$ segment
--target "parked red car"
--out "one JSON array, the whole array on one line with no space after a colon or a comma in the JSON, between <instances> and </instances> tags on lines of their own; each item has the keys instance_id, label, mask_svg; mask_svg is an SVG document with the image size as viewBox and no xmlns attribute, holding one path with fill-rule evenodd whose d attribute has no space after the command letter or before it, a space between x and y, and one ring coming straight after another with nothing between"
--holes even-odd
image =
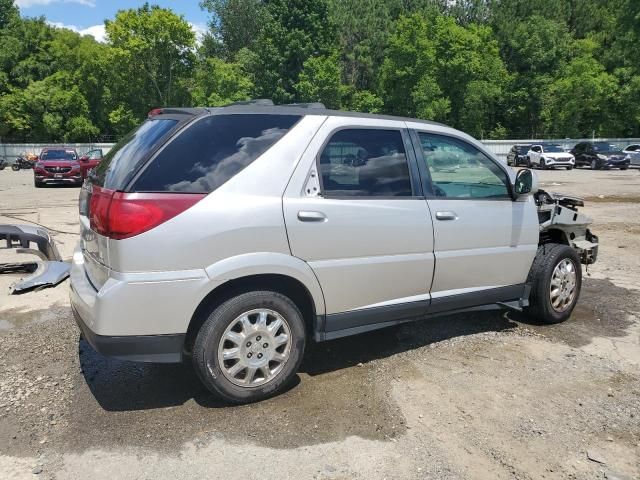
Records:
<instances>
[{"instance_id":1,"label":"parked red car","mask_svg":"<svg viewBox=\"0 0 640 480\"><path fill-rule=\"evenodd\" d=\"M81 174L83 179L87 177L88 172L94 168L99 164L103 157L103 153L102 149L95 149L89 151L79 158L80 162Z\"/></svg>"},{"instance_id":2,"label":"parked red car","mask_svg":"<svg viewBox=\"0 0 640 480\"><path fill-rule=\"evenodd\" d=\"M81 186L83 182L80 163L75 149L58 147L50 147L42 150L38 160L34 167L34 184L37 189L48 184L67 184Z\"/></svg>"}]
</instances>

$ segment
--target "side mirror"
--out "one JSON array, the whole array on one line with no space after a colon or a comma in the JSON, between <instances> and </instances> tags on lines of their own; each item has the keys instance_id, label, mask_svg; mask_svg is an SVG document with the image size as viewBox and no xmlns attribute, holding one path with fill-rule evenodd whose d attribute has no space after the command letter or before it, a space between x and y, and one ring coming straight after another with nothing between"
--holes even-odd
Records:
<instances>
[{"instance_id":1,"label":"side mirror","mask_svg":"<svg viewBox=\"0 0 640 480\"><path fill-rule=\"evenodd\" d=\"M81 156L79 160L82 162L85 162L89 161L89 156L85 155L83 156Z\"/></svg>"},{"instance_id":2,"label":"side mirror","mask_svg":"<svg viewBox=\"0 0 640 480\"><path fill-rule=\"evenodd\" d=\"M517 173L514 185L514 191L517 196L528 195L535 194L538 190L538 181L537 174L531 170L527 169L522 169Z\"/></svg>"}]
</instances>

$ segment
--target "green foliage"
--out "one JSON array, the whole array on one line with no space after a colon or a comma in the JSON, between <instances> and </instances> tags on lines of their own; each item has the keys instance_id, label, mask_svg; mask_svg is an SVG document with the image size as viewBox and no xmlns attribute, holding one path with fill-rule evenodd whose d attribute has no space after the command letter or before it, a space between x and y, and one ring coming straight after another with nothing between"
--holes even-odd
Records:
<instances>
[{"instance_id":1,"label":"green foliage","mask_svg":"<svg viewBox=\"0 0 640 480\"><path fill-rule=\"evenodd\" d=\"M329 108L339 109L341 105L341 76L340 65L337 52L330 55L318 57L310 57L304 62L303 67L298 80L294 87L297 93L298 99L303 102L322 102Z\"/></svg>"},{"instance_id":2,"label":"green foliage","mask_svg":"<svg viewBox=\"0 0 640 480\"><path fill-rule=\"evenodd\" d=\"M191 93L194 105L199 106L220 106L238 101L247 100L251 98L251 91L255 87L240 64L234 63L228 63L218 58L208 58L196 69L194 86Z\"/></svg>"},{"instance_id":3,"label":"green foliage","mask_svg":"<svg viewBox=\"0 0 640 480\"><path fill-rule=\"evenodd\" d=\"M215 106L252 98L272 98L276 103L321 101L331 108L419 117L443 122L483 138L562 136L640 136L640 63L637 52L640 41L640 1L629 0L201 0L201 7L210 13L210 30L198 44L188 23L170 10L146 4L140 8L123 10L106 22L107 42L100 44L91 37L51 26L42 18L21 18L13 0L0 0L0 136L20 141L85 141L96 136L122 136L142 121L150 109L161 106Z\"/></svg>"}]
</instances>

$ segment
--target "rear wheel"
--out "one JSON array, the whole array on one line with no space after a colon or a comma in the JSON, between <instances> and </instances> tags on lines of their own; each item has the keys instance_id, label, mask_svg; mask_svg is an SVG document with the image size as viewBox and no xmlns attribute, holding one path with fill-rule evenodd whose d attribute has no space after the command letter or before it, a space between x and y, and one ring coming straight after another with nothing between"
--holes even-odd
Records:
<instances>
[{"instance_id":1,"label":"rear wheel","mask_svg":"<svg viewBox=\"0 0 640 480\"><path fill-rule=\"evenodd\" d=\"M581 288L582 274L580 259L574 249L566 245L550 243L539 247L528 277L528 282L531 286L530 304L525 311L530 318L549 324L560 323L569 318L578 300Z\"/></svg>"},{"instance_id":2,"label":"rear wheel","mask_svg":"<svg viewBox=\"0 0 640 480\"><path fill-rule=\"evenodd\" d=\"M193 364L200 378L209 390L231 403L249 403L267 398L283 390L293 379L302 360L305 343L305 331L303 318L298 308L287 296L271 291L255 291L236 296L214 309L202 326L196 338L193 350Z\"/></svg>"}]
</instances>

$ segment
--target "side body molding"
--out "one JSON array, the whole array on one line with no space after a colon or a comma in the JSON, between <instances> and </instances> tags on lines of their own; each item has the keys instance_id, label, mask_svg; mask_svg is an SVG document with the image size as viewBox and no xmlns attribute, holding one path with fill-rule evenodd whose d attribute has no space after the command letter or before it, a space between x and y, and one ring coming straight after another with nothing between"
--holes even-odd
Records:
<instances>
[{"instance_id":1,"label":"side body molding","mask_svg":"<svg viewBox=\"0 0 640 480\"><path fill-rule=\"evenodd\" d=\"M317 278L309 265L299 258L281 253L267 252L258 252L240 255L224 259L211 265L204 270L211 281L208 285L209 289L202 297L203 299L210 291L231 280L249 276L265 274L288 276L297 280L306 287L312 298L315 307L316 315L325 315L325 303L323 294Z\"/></svg>"}]
</instances>

